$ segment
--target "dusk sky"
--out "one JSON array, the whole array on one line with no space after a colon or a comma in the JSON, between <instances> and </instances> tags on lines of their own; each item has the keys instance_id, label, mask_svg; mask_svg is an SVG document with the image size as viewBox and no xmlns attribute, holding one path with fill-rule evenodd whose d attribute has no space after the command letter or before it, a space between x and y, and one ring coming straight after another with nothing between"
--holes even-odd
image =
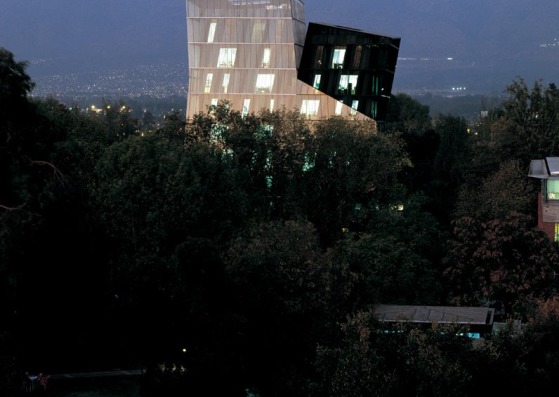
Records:
<instances>
[{"instance_id":1,"label":"dusk sky","mask_svg":"<svg viewBox=\"0 0 559 397\"><path fill-rule=\"evenodd\" d=\"M400 58L422 58L445 59L450 57L469 67L484 67L506 79L516 76L540 78L552 82L559 81L559 75L553 61L558 59L559 46L548 47L545 53L541 52L542 44L557 44L559 29L556 20L559 15L559 3L555 0L398 0L306 0L305 5L307 22L324 22L347 26L401 38ZM186 55L185 0L98 0L94 2L82 0L0 0L0 46L12 51L18 60L27 60L34 64L30 69L32 73L67 73L75 70L125 67L134 64L184 62ZM401 69L407 68L404 60L398 63ZM536 58L536 64L527 61ZM403 78L407 71L402 71Z\"/></svg>"}]
</instances>

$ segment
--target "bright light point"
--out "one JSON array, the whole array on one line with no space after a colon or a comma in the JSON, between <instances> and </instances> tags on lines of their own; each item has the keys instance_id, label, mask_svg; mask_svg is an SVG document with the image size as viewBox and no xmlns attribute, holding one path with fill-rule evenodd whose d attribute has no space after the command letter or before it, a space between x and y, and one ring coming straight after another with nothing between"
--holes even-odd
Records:
<instances>
[{"instance_id":1,"label":"bright light point","mask_svg":"<svg viewBox=\"0 0 559 397\"><path fill-rule=\"evenodd\" d=\"M451 57L447 57L448 62L449 61L452 61L454 59Z\"/></svg>"},{"instance_id":2,"label":"bright light point","mask_svg":"<svg viewBox=\"0 0 559 397\"><path fill-rule=\"evenodd\" d=\"M187 351L186 347L185 349L184 347L182 350L183 353L186 353Z\"/></svg>"}]
</instances>

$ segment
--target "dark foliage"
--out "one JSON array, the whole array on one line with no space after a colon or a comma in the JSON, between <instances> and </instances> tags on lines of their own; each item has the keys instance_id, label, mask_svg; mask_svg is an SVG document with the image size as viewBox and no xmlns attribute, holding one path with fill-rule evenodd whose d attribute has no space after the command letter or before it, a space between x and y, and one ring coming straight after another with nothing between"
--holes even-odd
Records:
<instances>
[{"instance_id":1,"label":"dark foliage","mask_svg":"<svg viewBox=\"0 0 559 397\"><path fill-rule=\"evenodd\" d=\"M525 180L525 162L555 150L556 87L537 84L531 91L521 81L511 84L510 97L484 120L469 126L464 118L440 115L431 119L428 108L404 95L395 96L388 120L376 131L350 119L332 118L310 126L299 113L283 110L243 116L224 102L186 122L178 112L170 112L159 127L148 113L138 118L124 101L106 102L97 110L67 107L53 99L31 100L28 95L34 85L10 52L1 49L0 64L0 392L7 397L17 395L23 371L48 372L140 367L147 369L138 387L142 396L170 396L187 394L285 396L471 396L504 391L513 396L545 394L557 375L559 351L556 302L557 245L536 229L533 215L536 189ZM436 325L427 329L404 326L389 330L373 316L376 303L491 305L511 324L529 324L522 329L510 325L479 346L463 335L468 329Z\"/></svg>"}]
</instances>

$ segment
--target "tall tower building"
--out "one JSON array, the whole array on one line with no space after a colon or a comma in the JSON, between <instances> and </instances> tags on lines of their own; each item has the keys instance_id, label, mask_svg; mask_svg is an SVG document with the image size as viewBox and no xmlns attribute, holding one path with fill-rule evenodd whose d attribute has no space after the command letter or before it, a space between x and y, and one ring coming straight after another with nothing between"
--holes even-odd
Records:
<instances>
[{"instance_id":1,"label":"tall tower building","mask_svg":"<svg viewBox=\"0 0 559 397\"><path fill-rule=\"evenodd\" d=\"M283 107L288 110L297 110L311 119L319 119L336 115L351 116L357 119L373 119L374 114L361 112L355 99L347 101L329 94L316 85L310 66L306 72L304 81L298 78L300 63L304 53L313 49L313 42L305 43L306 27L303 2L299 0L187 0L187 19L189 82L187 105L187 119L200 112L206 112L209 106L217 104L219 100L229 100L234 109L246 114L253 112L257 113L262 109L276 110ZM343 28L338 28L343 37L347 37ZM385 93L390 96L390 85Z\"/></svg>"}]
</instances>

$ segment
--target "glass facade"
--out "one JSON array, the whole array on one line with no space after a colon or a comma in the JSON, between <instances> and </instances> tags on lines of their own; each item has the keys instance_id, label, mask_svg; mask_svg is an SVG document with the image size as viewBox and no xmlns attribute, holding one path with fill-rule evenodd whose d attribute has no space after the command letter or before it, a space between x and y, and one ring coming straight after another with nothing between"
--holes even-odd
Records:
<instances>
[{"instance_id":1,"label":"glass facade","mask_svg":"<svg viewBox=\"0 0 559 397\"><path fill-rule=\"evenodd\" d=\"M268 109L284 107L288 110L297 109L311 119L326 118L336 114L346 115L364 119L371 118L370 114L359 114L359 106L352 109L353 101L347 102L328 94L322 89L324 77L313 75L311 80L300 81L298 68L301 62L307 32L303 2L299 0L187 0L187 21L189 80L187 107L187 119L200 112L206 112L210 105L221 99L230 101L234 109L246 114L253 112L257 113L264 108ZM344 73L346 77L339 84L342 91L354 90L358 85L359 74ZM343 65L348 59L347 47L339 46L339 51L331 58L332 65Z\"/></svg>"},{"instance_id":2,"label":"glass facade","mask_svg":"<svg viewBox=\"0 0 559 397\"><path fill-rule=\"evenodd\" d=\"M386 116L393 83L400 43L400 39L364 32L359 30L322 24L310 23L308 29L299 71L298 78L351 107L357 111L376 120L383 120ZM319 80L317 85L317 75Z\"/></svg>"}]
</instances>

